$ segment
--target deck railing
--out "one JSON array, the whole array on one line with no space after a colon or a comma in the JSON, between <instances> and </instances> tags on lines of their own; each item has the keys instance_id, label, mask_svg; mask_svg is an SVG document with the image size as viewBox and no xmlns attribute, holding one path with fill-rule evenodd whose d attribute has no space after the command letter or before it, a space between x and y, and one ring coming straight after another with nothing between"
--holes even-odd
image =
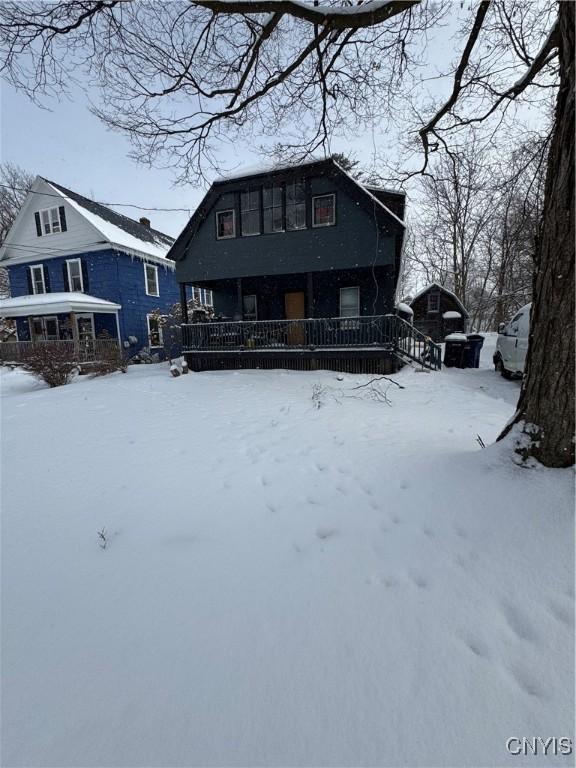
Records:
<instances>
[{"instance_id":1,"label":"deck railing","mask_svg":"<svg viewBox=\"0 0 576 768\"><path fill-rule=\"evenodd\" d=\"M186 324L182 326L182 347L185 352L205 352L210 353L240 351L323 350L375 348L388 349L432 368L440 368L440 348L411 325L395 315L378 315L346 318L321 318L289 320L232 321Z\"/></svg>"},{"instance_id":2,"label":"deck railing","mask_svg":"<svg viewBox=\"0 0 576 768\"><path fill-rule=\"evenodd\" d=\"M119 351L118 339L89 339L80 341L66 340L55 340L6 342L0 343L0 363L19 363L36 348L41 346L48 347L56 345L58 349L67 350L79 363L94 362L110 356Z\"/></svg>"}]
</instances>

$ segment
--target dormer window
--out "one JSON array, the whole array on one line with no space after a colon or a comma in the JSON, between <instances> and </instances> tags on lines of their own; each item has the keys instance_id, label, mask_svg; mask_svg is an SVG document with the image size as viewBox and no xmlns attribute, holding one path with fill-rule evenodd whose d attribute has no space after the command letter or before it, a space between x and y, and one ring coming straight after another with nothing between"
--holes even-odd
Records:
<instances>
[{"instance_id":1,"label":"dormer window","mask_svg":"<svg viewBox=\"0 0 576 768\"><path fill-rule=\"evenodd\" d=\"M233 209L228 210L218 211L216 214L216 229L217 239L226 239L235 237L235 213Z\"/></svg>"},{"instance_id":2,"label":"dormer window","mask_svg":"<svg viewBox=\"0 0 576 768\"><path fill-rule=\"evenodd\" d=\"M286 184L286 230L297 230L306 228L306 191L304 181L298 181Z\"/></svg>"},{"instance_id":3,"label":"dormer window","mask_svg":"<svg viewBox=\"0 0 576 768\"><path fill-rule=\"evenodd\" d=\"M261 205L260 189L252 189L241 193L241 227L243 236L257 235L261 233L260 218Z\"/></svg>"},{"instance_id":4,"label":"dormer window","mask_svg":"<svg viewBox=\"0 0 576 768\"><path fill-rule=\"evenodd\" d=\"M35 213L35 217L37 236L44 236L52 234L61 233L67 231L65 212L64 206L60 206L41 210Z\"/></svg>"},{"instance_id":5,"label":"dormer window","mask_svg":"<svg viewBox=\"0 0 576 768\"><path fill-rule=\"evenodd\" d=\"M313 197L313 227L320 227L335 225L335 194L329 194L320 196Z\"/></svg>"}]
</instances>

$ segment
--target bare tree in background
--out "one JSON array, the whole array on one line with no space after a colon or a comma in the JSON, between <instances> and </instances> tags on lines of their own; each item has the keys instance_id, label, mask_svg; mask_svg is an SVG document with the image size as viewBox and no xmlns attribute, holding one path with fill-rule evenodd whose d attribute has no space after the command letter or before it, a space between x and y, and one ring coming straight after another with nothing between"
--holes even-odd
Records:
<instances>
[{"instance_id":1,"label":"bare tree in background","mask_svg":"<svg viewBox=\"0 0 576 768\"><path fill-rule=\"evenodd\" d=\"M18 166L8 162L0 163L0 245L2 244L11 227L14 220L22 205L35 177ZM0 298L10 296L10 288L7 270L0 266Z\"/></svg>"},{"instance_id":2,"label":"bare tree in background","mask_svg":"<svg viewBox=\"0 0 576 768\"><path fill-rule=\"evenodd\" d=\"M354 132L394 116L394 101L413 72L428 31L450 7L409 0L374 0L343 5L333 1L314 5L290 0L196 0L167 3L138 3L131 0L63 0L49 5L35 1L3 3L0 7L0 34L5 76L36 99L46 92L58 93L69 84L75 68L83 69L101 85L102 105L95 111L111 127L128 133L137 158L149 162L167 157L185 179L219 167L215 151L220 143L255 137L277 137L282 126L298 126L283 143L287 152L300 156L328 146L330 135L346 129ZM526 103L547 88L560 86L547 175L542 231L537 248L531 350L516 421L522 434L518 450L551 466L564 466L574 462L574 342L573 84L574 4L526 3L519 0L482 0L468 17L461 33L461 54L452 71L452 88L445 101L427 108L418 133L423 160L416 171L426 173L432 156L440 149L448 152L466 127L484 125L494 132L519 98ZM562 398L547 396L562 386Z\"/></svg>"}]
</instances>

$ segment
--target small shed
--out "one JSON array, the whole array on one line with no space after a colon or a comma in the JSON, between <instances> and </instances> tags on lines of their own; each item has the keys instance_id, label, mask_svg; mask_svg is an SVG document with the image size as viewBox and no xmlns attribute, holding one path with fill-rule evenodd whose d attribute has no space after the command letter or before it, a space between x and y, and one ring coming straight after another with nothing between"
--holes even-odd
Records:
<instances>
[{"instance_id":1,"label":"small shed","mask_svg":"<svg viewBox=\"0 0 576 768\"><path fill-rule=\"evenodd\" d=\"M430 337L436 342L443 341L446 336L452 333L466 333L469 314L460 300L454 293L438 283L433 282L418 292L411 301L410 305L414 313L414 326L423 333Z\"/></svg>"}]
</instances>

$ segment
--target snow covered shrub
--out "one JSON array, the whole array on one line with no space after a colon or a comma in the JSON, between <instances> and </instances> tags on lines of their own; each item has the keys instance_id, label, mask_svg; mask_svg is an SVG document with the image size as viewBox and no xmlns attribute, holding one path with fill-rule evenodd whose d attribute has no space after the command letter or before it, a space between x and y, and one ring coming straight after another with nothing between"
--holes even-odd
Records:
<instances>
[{"instance_id":1,"label":"snow covered shrub","mask_svg":"<svg viewBox=\"0 0 576 768\"><path fill-rule=\"evenodd\" d=\"M69 383L78 368L77 360L74 349L74 345L61 342L43 342L32 346L25 353L19 366L37 378L42 380L51 387L61 386Z\"/></svg>"},{"instance_id":2,"label":"snow covered shrub","mask_svg":"<svg viewBox=\"0 0 576 768\"><path fill-rule=\"evenodd\" d=\"M98 360L90 364L90 377L92 378L107 375L119 371L123 373L127 372L128 361L125 355L119 347L114 345L102 351Z\"/></svg>"}]
</instances>

